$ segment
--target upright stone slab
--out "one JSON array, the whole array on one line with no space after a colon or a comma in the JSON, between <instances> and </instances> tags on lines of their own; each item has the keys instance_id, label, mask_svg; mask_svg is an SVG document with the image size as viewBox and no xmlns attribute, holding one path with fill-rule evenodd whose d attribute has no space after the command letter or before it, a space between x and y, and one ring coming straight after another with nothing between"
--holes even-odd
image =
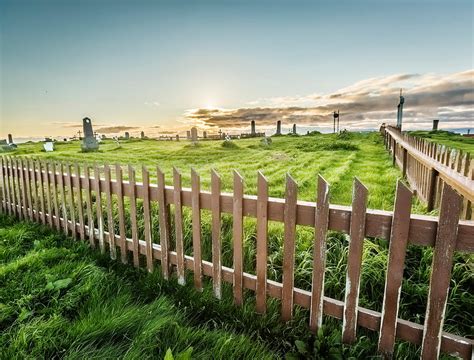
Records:
<instances>
[{"instance_id":1,"label":"upright stone slab","mask_svg":"<svg viewBox=\"0 0 474 360\"><path fill-rule=\"evenodd\" d=\"M145 135L144 131L141 131L140 137L142 140L145 139Z\"/></svg>"},{"instance_id":2,"label":"upright stone slab","mask_svg":"<svg viewBox=\"0 0 474 360\"><path fill-rule=\"evenodd\" d=\"M198 140L197 129L196 127L192 127L191 130L191 138L192 142L197 142Z\"/></svg>"},{"instance_id":3,"label":"upright stone slab","mask_svg":"<svg viewBox=\"0 0 474 360\"><path fill-rule=\"evenodd\" d=\"M130 137L129 132L125 132L125 140L129 140Z\"/></svg>"},{"instance_id":4,"label":"upright stone slab","mask_svg":"<svg viewBox=\"0 0 474 360\"><path fill-rule=\"evenodd\" d=\"M207 139L207 131L203 131L203 138L206 139Z\"/></svg>"},{"instance_id":5,"label":"upright stone slab","mask_svg":"<svg viewBox=\"0 0 474 360\"><path fill-rule=\"evenodd\" d=\"M176 141L177 141L181 140L179 138L179 134L177 134L176 137Z\"/></svg>"},{"instance_id":6,"label":"upright stone slab","mask_svg":"<svg viewBox=\"0 0 474 360\"><path fill-rule=\"evenodd\" d=\"M279 119L277 122L277 126L276 135L281 135L281 122Z\"/></svg>"},{"instance_id":7,"label":"upright stone slab","mask_svg":"<svg viewBox=\"0 0 474 360\"><path fill-rule=\"evenodd\" d=\"M435 119L434 121L433 119L433 125L432 129L433 131L437 131L438 129L439 119Z\"/></svg>"},{"instance_id":8,"label":"upright stone slab","mask_svg":"<svg viewBox=\"0 0 474 360\"><path fill-rule=\"evenodd\" d=\"M191 138L191 132L189 131L187 131L186 134L188 140L192 139Z\"/></svg>"},{"instance_id":9,"label":"upright stone slab","mask_svg":"<svg viewBox=\"0 0 474 360\"><path fill-rule=\"evenodd\" d=\"M8 134L8 144L13 144L13 141L12 134Z\"/></svg>"},{"instance_id":10,"label":"upright stone slab","mask_svg":"<svg viewBox=\"0 0 474 360\"><path fill-rule=\"evenodd\" d=\"M83 130L84 136L81 147L83 151L95 151L99 149L99 145L94 135L93 129L92 126L91 119L87 118L83 118Z\"/></svg>"},{"instance_id":11,"label":"upright stone slab","mask_svg":"<svg viewBox=\"0 0 474 360\"><path fill-rule=\"evenodd\" d=\"M251 135L254 136L256 135L255 121L253 119L251 122Z\"/></svg>"},{"instance_id":12,"label":"upright stone slab","mask_svg":"<svg viewBox=\"0 0 474 360\"><path fill-rule=\"evenodd\" d=\"M292 134L293 133L295 136L296 134L296 124L293 124Z\"/></svg>"}]
</instances>

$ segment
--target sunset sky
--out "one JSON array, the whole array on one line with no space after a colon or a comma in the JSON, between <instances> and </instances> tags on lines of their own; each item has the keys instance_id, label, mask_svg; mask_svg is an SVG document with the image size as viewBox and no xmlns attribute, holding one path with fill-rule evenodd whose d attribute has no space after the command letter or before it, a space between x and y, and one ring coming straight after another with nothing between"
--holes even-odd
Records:
<instances>
[{"instance_id":1,"label":"sunset sky","mask_svg":"<svg viewBox=\"0 0 474 360\"><path fill-rule=\"evenodd\" d=\"M0 1L1 50L0 57L0 138L12 133L16 137L66 136L75 134L82 126L82 117L91 117L96 131L108 134L145 131L149 135L182 132L194 125L211 132L221 128L238 133L254 119L261 130L273 128L276 121L281 119L286 129L294 123L300 127L328 130L332 111L341 109L341 127L353 129L375 129L384 121L395 122L399 88L404 88L406 128L430 128L432 119L439 118L441 128L474 127L473 5L470 1L136 1Z\"/></svg>"}]
</instances>

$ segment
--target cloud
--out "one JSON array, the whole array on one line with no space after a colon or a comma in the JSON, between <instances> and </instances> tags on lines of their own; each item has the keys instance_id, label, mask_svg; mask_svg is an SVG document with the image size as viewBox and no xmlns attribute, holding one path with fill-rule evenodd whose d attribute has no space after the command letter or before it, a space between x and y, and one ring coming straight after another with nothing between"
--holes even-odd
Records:
<instances>
[{"instance_id":1,"label":"cloud","mask_svg":"<svg viewBox=\"0 0 474 360\"><path fill-rule=\"evenodd\" d=\"M418 124L429 123L436 118L440 118L440 124L446 123L460 127L473 126L474 110L474 70L445 75L427 74L398 74L367 79L329 94L314 94L301 96L260 99L247 104L252 106L233 109L189 109L184 114L185 122L196 123L202 127L235 129L248 128L250 121L254 120L259 127L273 126L279 120L288 125L294 123L305 126L332 126L332 112L339 109L341 113L341 128L375 128L383 122L395 123L400 87L405 98L404 113L404 123L414 127Z\"/></svg>"},{"instance_id":2,"label":"cloud","mask_svg":"<svg viewBox=\"0 0 474 360\"><path fill-rule=\"evenodd\" d=\"M152 107L157 107L161 106L161 103L157 101L152 101L151 102L147 102L143 103L147 106Z\"/></svg>"},{"instance_id":3,"label":"cloud","mask_svg":"<svg viewBox=\"0 0 474 360\"><path fill-rule=\"evenodd\" d=\"M104 134L111 134L118 133L126 131L139 129L138 127L126 126L107 126L109 127L105 127L97 129L97 132Z\"/></svg>"}]
</instances>

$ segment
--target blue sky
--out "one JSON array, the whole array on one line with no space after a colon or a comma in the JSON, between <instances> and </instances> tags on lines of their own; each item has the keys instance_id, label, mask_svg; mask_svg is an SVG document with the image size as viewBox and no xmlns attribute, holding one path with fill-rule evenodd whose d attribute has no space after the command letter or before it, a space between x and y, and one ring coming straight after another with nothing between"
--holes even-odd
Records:
<instances>
[{"instance_id":1,"label":"blue sky","mask_svg":"<svg viewBox=\"0 0 474 360\"><path fill-rule=\"evenodd\" d=\"M357 93L360 82L375 79L373 91L380 90L383 96L393 98L393 108L397 105L396 87L403 85L408 89L406 103L410 112L410 86L423 90L423 99L430 91L425 88L442 79L451 85L450 92L463 88L463 104L457 99L443 99L439 104L419 105L413 108L413 123L428 121L454 107L457 117L447 116L455 125L469 126L473 111L473 7L469 1L242 1L8 1L0 0L1 48L1 112L0 137L11 132L19 136L72 135L84 116L90 116L98 128L121 131L128 127L131 132L145 130L149 133L186 130L192 123L211 130L219 126L236 130L256 114L254 108L264 108L271 115L275 108L285 109L296 104L300 107L313 109L312 118L285 111L283 122L296 122L305 125L323 126L328 104L343 106L326 100L349 86ZM344 107L355 129L362 115L372 113L370 107ZM361 127L376 127L384 116L364 115ZM273 116L257 116L257 127L265 128L277 118ZM391 119L391 102L385 101L387 109L380 109ZM410 84L405 83L393 75L410 75ZM211 115L197 116L199 109L213 110ZM361 97L351 99L358 104L367 93L358 91ZM238 118L244 111L248 116ZM218 123L224 114L225 121Z\"/></svg>"}]
</instances>

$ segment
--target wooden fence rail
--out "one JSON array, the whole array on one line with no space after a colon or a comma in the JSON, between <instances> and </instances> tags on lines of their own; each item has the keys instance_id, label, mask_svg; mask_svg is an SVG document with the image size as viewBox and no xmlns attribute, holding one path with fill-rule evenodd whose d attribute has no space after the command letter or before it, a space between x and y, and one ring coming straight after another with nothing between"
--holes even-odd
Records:
<instances>
[{"instance_id":1,"label":"wooden fence rail","mask_svg":"<svg viewBox=\"0 0 474 360\"><path fill-rule=\"evenodd\" d=\"M381 130L387 150L392 153L393 163L398 165L412 188L416 191L416 195L427 204L428 212L439 207L440 203L443 184L448 184L463 196L461 219L472 219L473 215L474 191L474 161L470 153L448 147L400 132L398 128L390 126L382 126Z\"/></svg>"},{"instance_id":2,"label":"wooden fence rail","mask_svg":"<svg viewBox=\"0 0 474 360\"><path fill-rule=\"evenodd\" d=\"M434 359L442 352L452 353L467 359L472 356L473 340L442 331L454 251L474 253L474 222L459 220L462 197L446 182L441 193L439 218L410 214L412 193L402 182L398 182L394 212L366 209L368 190L358 180L354 181L353 203L351 207L329 204L329 185L322 177L318 178L317 202L297 201L297 183L287 175L285 199L268 198L268 182L259 172L257 196L244 195L244 179L235 171L233 194L222 193L219 173L212 171L211 192L201 190L199 174L191 171L192 189L182 187L179 169L173 169L173 186L166 186L164 173L156 167L157 184L151 183L149 169L142 168L142 182L137 182L134 168L129 166L127 171L128 181L124 181L122 166L84 166L82 172L78 164L61 164L18 157L0 157L1 203L1 212L48 225L82 240L88 240L93 248L98 244L101 252L109 251L112 258L116 258L119 249L121 262L127 263L131 251L134 266L141 266L140 258L145 256L147 269L152 272L157 261L161 262L161 270L166 280L175 272L180 284L185 284L185 270L193 272L195 288L202 291L202 276L211 277L215 296L222 297L221 282L232 283L235 305L243 305L243 288L255 291L257 312L265 313L267 297L281 299L281 316L284 321L291 319L295 305L310 309L309 328L316 332L321 325L323 314L342 320L343 341L351 344L356 338L358 326L379 332L379 351L387 356L392 355L396 338L422 345L422 359ZM398 318L399 302L407 244L434 247L430 288L424 326ZM369 237L383 238L390 242L382 313L358 305L363 242ZM345 299L341 301L324 296L324 274L326 258L326 234L328 230L342 231L350 236ZM312 290L308 291L294 287L296 225L314 227L314 246ZM284 223L282 283L267 279L268 220ZM256 274L243 272L243 217L257 218ZM221 216L226 213L233 216L233 268L223 266L221 258ZM203 260L201 254L201 210L209 210L211 215L212 261ZM183 240L183 207L191 208L192 215L192 257L185 254ZM129 209L131 232L126 229L125 202ZM118 209L118 218L112 215L114 204ZM139 230L138 221L144 223L143 231Z\"/></svg>"}]
</instances>

